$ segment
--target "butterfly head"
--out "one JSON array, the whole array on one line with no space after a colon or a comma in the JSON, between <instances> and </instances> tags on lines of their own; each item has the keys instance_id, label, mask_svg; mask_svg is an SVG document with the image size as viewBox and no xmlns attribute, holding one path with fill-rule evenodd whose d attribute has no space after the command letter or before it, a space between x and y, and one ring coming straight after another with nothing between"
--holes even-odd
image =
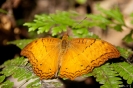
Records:
<instances>
[{"instance_id":1,"label":"butterfly head","mask_svg":"<svg viewBox=\"0 0 133 88\"><path fill-rule=\"evenodd\" d=\"M67 49L66 48L68 44L68 34L66 33L65 32L62 38L61 48L63 49Z\"/></svg>"}]
</instances>

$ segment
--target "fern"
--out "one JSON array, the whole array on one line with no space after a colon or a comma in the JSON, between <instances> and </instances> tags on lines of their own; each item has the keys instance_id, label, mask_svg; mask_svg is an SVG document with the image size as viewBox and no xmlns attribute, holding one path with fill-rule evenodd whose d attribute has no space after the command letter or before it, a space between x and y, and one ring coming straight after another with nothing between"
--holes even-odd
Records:
<instances>
[{"instance_id":1,"label":"fern","mask_svg":"<svg viewBox=\"0 0 133 88\"><path fill-rule=\"evenodd\" d=\"M15 84L9 80L6 80L6 81L1 84L3 85L0 85L1 88L13 88L13 84Z\"/></svg>"},{"instance_id":2,"label":"fern","mask_svg":"<svg viewBox=\"0 0 133 88\"><path fill-rule=\"evenodd\" d=\"M70 17L74 15L75 15L75 13L71 14L67 12L59 12L56 14L52 14L48 15L44 14L40 15L36 15L35 18L34 22L29 23L25 23L24 25L29 27L29 31L34 31L38 29L37 33L39 34L44 32L48 32L51 28L52 30L52 34L53 36L58 34L59 33L60 33L67 30L67 26L71 26L75 24L76 23L75 20L71 19Z\"/></svg>"},{"instance_id":3,"label":"fern","mask_svg":"<svg viewBox=\"0 0 133 88\"><path fill-rule=\"evenodd\" d=\"M79 24L80 21L76 20L73 19L78 17L80 16L76 13L72 12L59 12L59 11L55 14L45 15L47 14L37 15L35 16L35 20L33 22L25 23L24 26L28 26L29 28L29 32L37 30L37 33L40 34L45 32L49 32L49 30L52 34L52 36L54 36L60 33L67 31L68 26L69 27L72 28L72 31L75 36L80 37L93 37L94 35L95 39L97 37L98 39L98 36L94 34L89 32L88 29L89 26L87 22L90 22L86 20L84 20L82 24ZM50 30L51 28L51 32ZM82 25L83 24L85 25Z\"/></svg>"},{"instance_id":4,"label":"fern","mask_svg":"<svg viewBox=\"0 0 133 88\"><path fill-rule=\"evenodd\" d=\"M92 72L87 75L91 75L90 74L95 77L96 77L96 81L100 83L101 84L105 84L100 87L101 88L119 88L119 84L120 85L123 83L120 81L121 79L122 78L116 77L120 75L115 71L114 70L109 63L105 63L107 64L103 65L100 67L94 69L93 72Z\"/></svg>"},{"instance_id":5,"label":"fern","mask_svg":"<svg viewBox=\"0 0 133 88\"><path fill-rule=\"evenodd\" d=\"M125 59L129 58L129 57L133 52L131 49L121 48L123 47L117 47L117 48L119 51L122 57L126 58Z\"/></svg>"},{"instance_id":6,"label":"fern","mask_svg":"<svg viewBox=\"0 0 133 88\"><path fill-rule=\"evenodd\" d=\"M0 88L6 88L5 86L7 86L7 88L12 88L13 86L12 82L11 82L8 80L4 82L4 81L6 77L13 76L13 77L18 79L18 81L20 81L24 80L29 81L31 79L40 79L38 77L33 74L33 72L28 69L29 65L28 67L29 63L28 65L28 60L22 57L19 57L15 58L16 59L6 61L1 67L3 67L3 69L0 73L0 74L4 74L1 76L0 77L1 82L3 82L0 86L2 87ZM34 85L38 87L41 85L39 84L38 86L38 82L38 81L31 84L27 85L28 87L30 85Z\"/></svg>"},{"instance_id":7,"label":"fern","mask_svg":"<svg viewBox=\"0 0 133 88\"><path fill-rule=\"evenodd\" d=\"M130 68L133 68L133 65L129 65L131 64L124 62L122 62L120 63L110 65L113 66L116 72L118 72L121 77L123 77L123 79L127 80L127 83L130 84L133 82L133 69Z\"/></svg>"}]
</instances>

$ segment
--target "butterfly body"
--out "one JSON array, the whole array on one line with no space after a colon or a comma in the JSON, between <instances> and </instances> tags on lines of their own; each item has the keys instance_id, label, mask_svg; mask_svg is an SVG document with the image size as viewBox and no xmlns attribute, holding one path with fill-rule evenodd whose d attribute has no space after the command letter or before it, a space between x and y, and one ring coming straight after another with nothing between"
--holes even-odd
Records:
<instances>
[{"instance_id":1,"label":"butterfly body","mask_svg":"<svg viewBox=\"0 0 133 88\"><path fill-rule=\"evenodd\" d=\"M116 48L108 42L101 40L86 38L77 38L69 40L67 35L64 35L62 39L54 38L44 38L38 39L34 41L29 44L22 50L21 55L28 57L29 60L33 67L33 71L36 72L34 73L40 77L40 79L47 79L54 78L58 72L61 78L68 78L73 80L75 78L82 75L92 71L94 67L97 67L101 65L107 61L109 59L113 58L117 58L121 55L120 54Z\"/></svg>"}]
</instances>

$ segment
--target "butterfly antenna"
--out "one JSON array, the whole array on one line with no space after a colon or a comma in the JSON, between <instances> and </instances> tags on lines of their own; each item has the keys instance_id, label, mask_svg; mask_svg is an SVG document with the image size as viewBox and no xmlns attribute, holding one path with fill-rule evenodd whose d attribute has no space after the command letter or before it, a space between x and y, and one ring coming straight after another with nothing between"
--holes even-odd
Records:
<instances>
[{"instance_id":1,"label":"butterfly antenna","mask_svg":"<svg viewBox=\"0 0 133 88\"><path fill-rule=\"evenodd\" d=\"M86 17L84 18L82 18L84 19L79 22L74 26L73 27L73 28L77 26L77 25L81 23L86 19L88 18Z\"/></svg>"}]
</instances>

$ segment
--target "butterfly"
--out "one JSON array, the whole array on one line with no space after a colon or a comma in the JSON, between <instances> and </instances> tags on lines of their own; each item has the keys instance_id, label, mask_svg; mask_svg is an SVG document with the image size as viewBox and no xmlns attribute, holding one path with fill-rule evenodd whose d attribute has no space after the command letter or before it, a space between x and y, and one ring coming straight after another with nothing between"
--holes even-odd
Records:
<instances>
[{"instance_id":1,"label":"butterfly","mask_svg":"<svg viewBox=\"0 0 133 88\"><path fill-rule=\"evenodd\" d=\"M113 58L117 58L120 57L120 54L116 47L109 43L105 41L99 39L85 38L80 38L68 39L68 35L66 34L61 38L63 39L53 38L40 38L30 43L22 49L21 54L21 55L26 56L32 65L33 70L36 75L40 77L40 79L49 79L54 78L59 76L61 78L67 78L72 80L81 75L86 74L90 72L96 67L98 67L103 64L109 59Z\"/></svg>"}]
</instances>

